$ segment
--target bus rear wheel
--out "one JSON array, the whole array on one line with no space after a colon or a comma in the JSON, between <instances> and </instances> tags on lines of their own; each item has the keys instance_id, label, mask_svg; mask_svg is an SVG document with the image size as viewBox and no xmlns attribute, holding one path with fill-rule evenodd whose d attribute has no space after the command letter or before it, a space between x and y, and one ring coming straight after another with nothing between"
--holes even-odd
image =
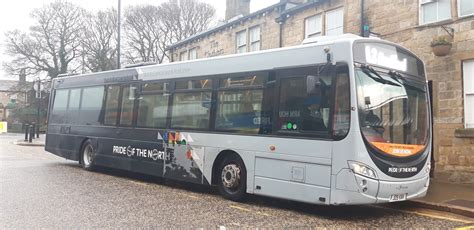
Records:
<instances>
[{"instance_id":1,"label":"bus rear wheel","mask_svg":"<svg viewBox=\"0 0 474 230\"><path fill-rule=\"evenodd\" d=\"M94 148L90 140L87 140L83 145L81 152L80 161L81 166L86 170L90 171L93 170L94 156Z\"/></svg>"},{"instance_id":2,"label":"bus rear wheel","mask_svg":"<svg viewBox=\"0 0 474 230\"><path fill-rule=\"evenodd\" d=\"M235 155L231 155L224 158L220 164L218 172L216 176L219 176L218 181L218 189L220 193L224 198L235 201L240 201L244 199L246 194L246 169L244 164L242 160L239 156Z\"/></svg>"}]
</instances>

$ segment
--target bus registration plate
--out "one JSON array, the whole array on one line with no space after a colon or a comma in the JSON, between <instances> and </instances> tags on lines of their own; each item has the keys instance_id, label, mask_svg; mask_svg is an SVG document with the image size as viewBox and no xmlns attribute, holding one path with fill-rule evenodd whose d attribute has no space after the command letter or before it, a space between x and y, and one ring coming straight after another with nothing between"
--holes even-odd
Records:
<instances>
[{"instance_id":1,"label":"bus registration plate","mask_svg":"<svg viewBox=\"0 0 474 230\"><path fill-rule=\"evenodd\" d=\"M394 194L390 195L390 197L389 202L393 202L406 200L407 196L406 192L405 194Z\"/></svg>"}]
</instances>

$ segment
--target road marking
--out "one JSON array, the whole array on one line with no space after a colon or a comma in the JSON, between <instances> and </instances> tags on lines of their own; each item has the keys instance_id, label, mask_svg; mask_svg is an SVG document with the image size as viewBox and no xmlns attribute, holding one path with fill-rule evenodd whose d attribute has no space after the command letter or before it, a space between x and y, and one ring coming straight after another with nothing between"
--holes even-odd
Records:
<instances>
[{"instance_id":1,"label":"road marking","mask_svg":"<svg viewBox=\"0 0 474 230\"><path fill-rule=\"evenodd\" d=\"M258 211L254 211L250 209L244 208L239 206L233 205L231 205L228 207L240 210L246 212L250 212L258 215L262 215L265 216L270 217L271 215L267 213Z\"/></svg>"},{"instance_id":2,"label":"road marking","mask_svg":"<svg viewBox=\"0 0 474 230\"><path fill-rule=\"evenodd\" d=\"M474 229L474 225L469 225L467 226L466 226L455 228L455 230L473 230Z\"/></svg>"},{"instance_id":3,"label":"road marking","mask_svg":"<svg viewBox=\"0 0 474 230\"><path fill-rule=\"evenodd\" d=\"M393 210L406 213L415 214L422 216L438 219L446 220L455 222L459 222L463 223L468 224L472 223L472 221L464 220L456 218L449 217L432 214L420 212L418 211L414 211L398 209L387 207L385 207L372 205L370 206L375 207L385 209Z\"/></svg>"},{"instance_id":4,"label":"road marking","mask_svg":"<svg viewBox=\"0 0 474 230\"><path fill-rule=\"evenodd\" d=\"M200 198L198 197L193 195L181 194L189 198L198 199Z\"/></svg>"},{"instance_id":5,"label":"road marking","mask_svg":"<svg viewBox=\"0 0 474 230\"><path fill-rule=\"evenodd\" d=\"M130 182L136 184L144 186L148 186L148 184L143 182L138 181L130 180Z\"/></svg>"}]
</instances>

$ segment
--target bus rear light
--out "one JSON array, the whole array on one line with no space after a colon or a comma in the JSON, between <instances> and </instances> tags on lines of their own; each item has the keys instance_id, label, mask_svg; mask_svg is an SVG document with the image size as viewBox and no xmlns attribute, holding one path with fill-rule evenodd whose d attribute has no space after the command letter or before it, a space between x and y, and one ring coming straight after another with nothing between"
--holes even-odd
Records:
<instances>
[{"instance_id":1,"label":"bus rear light","mask_svg":"<svg viewBox=\"0 0 474 230\"><path fill-rule=\"evenodd\" d=\"M376 175L375 171L368 166L359 162L349 161L348 162L349 166L354 173L367 177L374 179L377 179L377 175Z\"/></svg>"}]
</instances>

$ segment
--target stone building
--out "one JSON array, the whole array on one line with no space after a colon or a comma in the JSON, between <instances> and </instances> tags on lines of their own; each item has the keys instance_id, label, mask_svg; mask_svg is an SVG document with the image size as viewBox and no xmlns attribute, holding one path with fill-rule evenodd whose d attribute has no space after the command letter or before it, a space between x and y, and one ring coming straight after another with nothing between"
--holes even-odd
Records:
<instances>
[{"instance_id":1,"label":"stone building","mask_svg":"<svg viewBox=\"0 0 474 230\"><path fill-rule=\"evenodd\" d=\"M298 45L306 38L314 36L334 35L348 33L363 35L373 35L403 45L419 56L426 64L427 75L432 93L434 137L433 155L434 165L434 177L441 180L459 183L474 183L474 0L396 0L392 1L376 0L282 0L276 4L249 14L249 0L227 0L226 22L206 31L178 42L169 47L171 61L178 61L224 55ZM446 56L435 56L430 45L432 41L442 39L452 44L452 48Z\"/></svg>"},{"instance_id":2,"label":"stone building","mask_svg":"<svg viewBox=\"0 0 474 230\"><path fill-rule=\"evenodd\" d=\"M0 121L5 121L12 122L13 118L9 116L10 110L14 108L19 105L23 105L28 103L28 92L25 88L27 83L23 81L22 82L13 80L0 80ZM31 84L28 83L29 87L28 89L31 88Z\"/></svg>"}]
</instances>

